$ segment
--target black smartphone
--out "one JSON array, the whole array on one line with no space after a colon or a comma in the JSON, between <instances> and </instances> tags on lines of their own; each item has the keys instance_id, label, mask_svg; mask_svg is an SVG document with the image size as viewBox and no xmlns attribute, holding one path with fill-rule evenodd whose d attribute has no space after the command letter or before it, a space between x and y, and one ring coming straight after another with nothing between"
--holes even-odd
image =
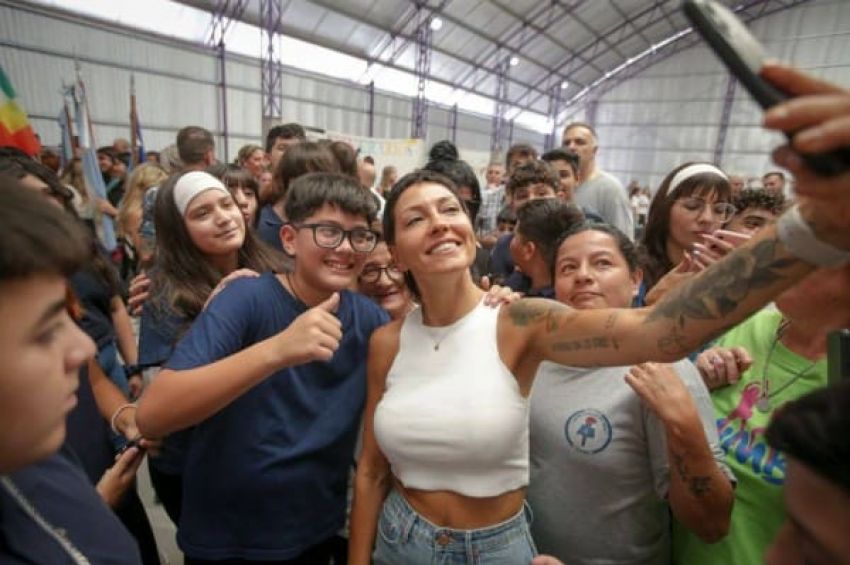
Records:
<instances>
[{"instance_id":1,"label":"black smartphone","mask_svg":"<svg viewBox=\"0 0 850 565\"><path fill-rule=\"evenodd\" d=\"M741 83L762 108L767 109L791 97L760 77L759 73L765 59L763 47L742 22L729 8L713 0L685 0L682 5L684 13L695 29L711 47L730 71ZM850 169L850 148L843 148L826 153L801 155L810 169L823 176L834 176Z\"/></svg>"}]
</instances>

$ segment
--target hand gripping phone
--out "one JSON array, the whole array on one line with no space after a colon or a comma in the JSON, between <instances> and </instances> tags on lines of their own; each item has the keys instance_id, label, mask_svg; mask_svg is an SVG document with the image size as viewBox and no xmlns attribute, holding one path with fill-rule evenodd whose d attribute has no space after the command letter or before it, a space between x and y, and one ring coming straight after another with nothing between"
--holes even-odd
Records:
<instances>
[{"instance_id":1,"label":"hand gripping phone","mask_svg":"<svg viewBox=\"0 0 850 565\"><path fill-rule=\"evenodd\" d=\"M749 31L741 20L727 7L713 0L685 0L682 5L684 13L695 29L715 52L730 71L742 84L763 109L767 109L788 99L790 95L780 90L759 76L759 72L765 59L763 47ZM850 169L850 148L844 148L824 153L816 154L801 154L808 167L821 176L834 176Z\"/></svg>"}]
</instances>

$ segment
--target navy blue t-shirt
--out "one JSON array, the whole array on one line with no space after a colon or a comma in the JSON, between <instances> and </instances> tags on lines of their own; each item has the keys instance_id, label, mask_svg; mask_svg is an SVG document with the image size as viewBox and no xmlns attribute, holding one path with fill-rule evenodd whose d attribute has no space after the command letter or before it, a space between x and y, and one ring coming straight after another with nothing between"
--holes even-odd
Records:
<instances>
[{"instance_id":1,"label":"navy blue t-shirt","mask_svg":"<svg viewBox=\"0 0 850 565\"><path fill-rule=\"evenodd\" d=\"M280 231L284 223L274 210L271 205L266 205L261 208L256 229L257 233L263 241L275 249L283 251L282 244L280 240Z\"/></svg>"},{"instance_id":2,"label":"navy blue t-shirt","mask_svg":"<svg viewBox=\"0 0 850 565\"><path fill-rule=\"evenodd\" d=\"M337 315L342 324L343 336L339 348L330 362L313 362L277 371L196 427L185 464L183 507L178 533L178 544L188 556L199 559L285 560L295 558L312 546L328 538L344 525L348 477L365 400L368 341L373 331L388 321L388 315L368 298L342 290ZM235 280L216 296L175 349L165 367L180 371L210 364L284 331L307 307L288 293L272 272L259 277ZM181 378L179 373L159 378Z\"/></svg>"},{"instance_id":3,"label":"navy blue t-shirt","mask_svg":"<svg viewBox=\"0 0 850 565\"><path fill-rule=\"evenodd\" d=\"M143 368L163 366L171 356L178 340L179 334L186 324L185 320L152 302L144 306L140 321L139 338L138 365ZM162 473L175 476L182 473L186 453L191 438L192 428L170 434L164 439L157 454L149 456L149 464Z\"/></svg>"},{"instance_id":4,"label":"navy blue t-shirt","mask_svg":"<svg viewBox=\"0 0 850 565\"><path fill-rule=\"evenodd\" d=\"M51 527L63 530L70 543L94 564L132 565L141 563L136 543L112 511L107 507L76 462L74 454L66 445L59 452L48 458L14 473L9 477L14 487ZM64 564L73 562L59 543L33 520L3 484L0 488L0 563Z\"/></svg>"},{"instance_id":5,"label":"navy blue t-shirt","mask_svg":"<svg viewBox=\"0 0 850 565\"><path fill-rule=\"evenodd\" d=\"M99 350L115 340L115 331L113 326L111 301L115 294L91 269L81 269L72 275L69 280L71 286L82 307L82 318L78 321L81 328L96 344Z\"/></svg>"}]
</instances>

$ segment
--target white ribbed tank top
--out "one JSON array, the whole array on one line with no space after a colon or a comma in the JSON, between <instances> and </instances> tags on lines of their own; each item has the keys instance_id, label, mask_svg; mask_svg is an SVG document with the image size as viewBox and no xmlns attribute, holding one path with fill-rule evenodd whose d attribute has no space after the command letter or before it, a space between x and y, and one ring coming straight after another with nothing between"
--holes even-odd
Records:
<instances>
[{"instance_id":1,"label":"white ribbed tank top","mask_svg":"<svg viewBox=\"0 0 850 565\"><path fill-rule=\"evenodd\" d=\"M405 487L427 491L448 490L472 497L491 497L526 486L529 479L528 399L522 396L516 379L500 359L497 346L497 322L499 310L479 303L472 311L453 324L443 327L428 327L423 324L421 307L413 311L405 318L400 333L399 350L386 378L386 389L374 415L374 431L378 444L390 463L393 473Z\"/></svg>"}]
</instances>

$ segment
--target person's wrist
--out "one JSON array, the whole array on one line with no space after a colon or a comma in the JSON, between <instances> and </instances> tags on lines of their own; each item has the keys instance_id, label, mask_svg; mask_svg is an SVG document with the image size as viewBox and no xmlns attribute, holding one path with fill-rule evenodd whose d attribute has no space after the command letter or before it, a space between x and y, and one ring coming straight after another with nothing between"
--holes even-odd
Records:
<instances>
[{"instance_id":1,"label":"person's wrist","mask_svg":"<svg viewBox=\"0 0 850 565\"><path fill-rule=\"evenodd\" d=\"M789 253L801 260L819 267L834 267L850 262L850 251L835 246L834 243L842 244L842 240L847 238L846 230L842 230L837 226L834 230L826 220L817 214L817 209L811 206L795 204L784 213L777 222L777 236Z\"/></svg>"}]
</instances>

